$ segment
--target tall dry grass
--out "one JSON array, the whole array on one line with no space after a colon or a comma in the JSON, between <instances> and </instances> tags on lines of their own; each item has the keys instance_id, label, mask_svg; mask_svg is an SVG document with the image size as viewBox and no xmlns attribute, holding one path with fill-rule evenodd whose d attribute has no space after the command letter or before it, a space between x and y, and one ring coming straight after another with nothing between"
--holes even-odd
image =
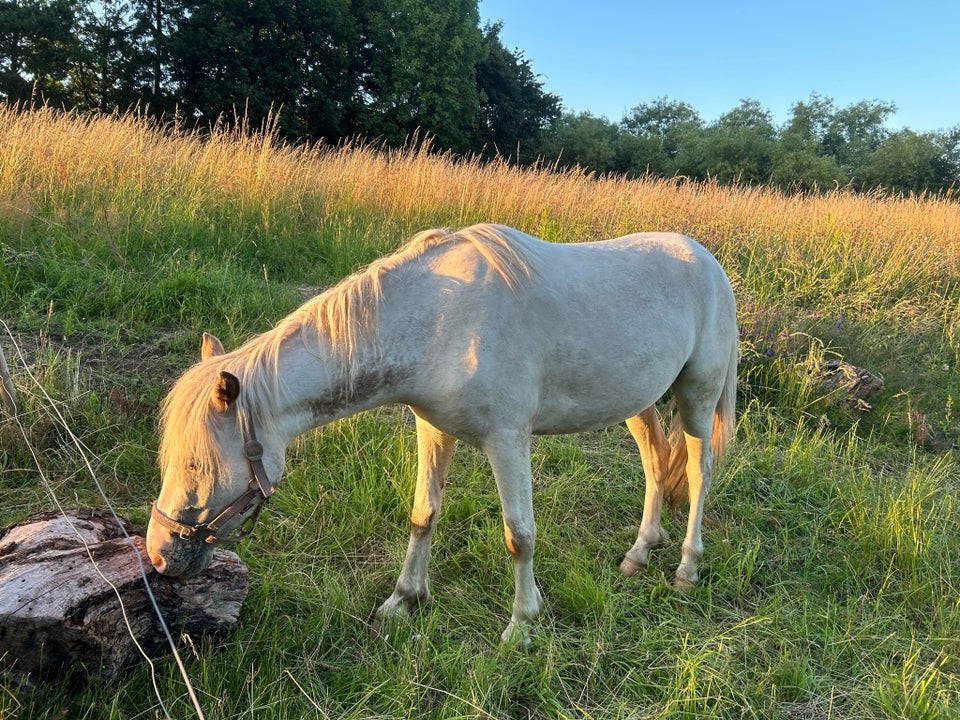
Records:
<instances>
[{"instance_id":1,"label":"tall dry grass","mask_svg":"<svg viewBox=\"0 0 960 720\"><path fill-rule=\"evenodd\" d=\"M50 109L24 111L0 105L0 193L9 216L14 198L55 197L92 186L143 196L151 194L195 208L216 204L237 205L266 215L279 202L314 217L349 206L372 208L428 225L440 221L454 225L486 220L549 233L555 225L564 228L563 240L593 239L646 229L676 230L695 236L714 246L760 236L783 246L816 247L826 240L841 243L843 251L873 258L884 256L956 269L960 251L960 204L945 198L866 196L840 190L813 195L788 194L777 190L647 178L598 177L575 170L558 171L550 167L524 168L430 152L428 143L415 143L406 149L385 151L358 145L293 147L275 142L269 134L215 130L203 135L179 132L133 115L105 117L58 112Z\"/></svg>"}]
</instances>

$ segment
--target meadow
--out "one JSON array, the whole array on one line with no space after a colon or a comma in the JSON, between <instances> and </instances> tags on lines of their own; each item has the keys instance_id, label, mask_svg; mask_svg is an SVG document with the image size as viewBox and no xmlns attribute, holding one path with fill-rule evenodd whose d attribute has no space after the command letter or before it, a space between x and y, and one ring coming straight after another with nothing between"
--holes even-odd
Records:
<instances>
[{"instance_id":1,"label":"meadow","mask_svg":"<svg viewBox=\"0 0 960 720\"><path fill-rule=\"evenodd\" d=\"M0 528L55 505L102 505L93 474L121 514L143 525L158 489L156 406L177 375L198 357L201 332L216 333L229 349L267 328L309 296L430 227L497 221L557 242L594 240L641 230L681 231L703 242L724 264L738 296L741 345L737 439L709 495L701 586L684 595L669 588L679 544L655 552L647 571L623 580L616 567L635 536L644 494L638 451L623 426L576 436L540 438L533 450L538 579L547 604L530 649L498 643L512 601L512 577L492 475L479 452L460 445L434 544L431 606L383 636L369 632L373 610L391 593L407 543L415 464L414 432L407 409L385 407L302 436L290 450L286 475L253 536L236 549L250 568L250 592L235 630L218 648L181 637L179 648L206 718L714 718L943 720L960 716L960 472L956 400L960 393L960 204L953 197L861 195L841 189L806 195L687 181L598 177L548 166L524 169L430 152L428 142L389 152L368 146L294 147L275 142L269 128L190 134L133 116L88 116L0 107L0 336L23 408L17 419L0 419ZM0 678L0 719L196 717L175 662L163 653L111 687L93 669L78 669L79 680L21 690ZM820 382L822 361L841 358L885 378L884 390L864 409ZM666 516L675 539L686 518L682 509Z\"/></svg>"}]
</instances>

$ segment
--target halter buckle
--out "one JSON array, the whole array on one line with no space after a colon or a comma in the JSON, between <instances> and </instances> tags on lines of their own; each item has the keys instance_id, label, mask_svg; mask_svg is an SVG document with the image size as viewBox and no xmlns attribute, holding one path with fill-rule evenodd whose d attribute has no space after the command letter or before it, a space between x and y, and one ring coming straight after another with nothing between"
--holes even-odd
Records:
<instances>
[{"instance_id":1,"label":"halter buckle","mask_svg":"<svg viewBox=\"0 0 960 720\"><path fill-rule=\"evenodd\" d=\"M244 453L249 462L256 462L262 460L263 449L262 445L255 439L250 439L244 443Z\"/></svg>"}]
</instances>

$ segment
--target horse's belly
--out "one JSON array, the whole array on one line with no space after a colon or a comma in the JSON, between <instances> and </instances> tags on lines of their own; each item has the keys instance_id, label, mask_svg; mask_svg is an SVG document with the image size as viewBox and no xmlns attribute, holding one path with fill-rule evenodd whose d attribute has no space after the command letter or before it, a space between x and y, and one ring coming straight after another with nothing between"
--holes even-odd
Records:
<instances>
[{"instance_id":1,"label":"horse's belly","mask_svg":"<svg viewBox=\"0 0 960 720\"><path fill-rule=\"evenodd\" d=\"M596 430L610 426L622 421L628 417L638 414L642 410L636 410L623 413L600 415L585 416L579 413L559 416L556 415L537 419L533 429L533 434L542 435L569 434Z\"/></svg>"},{"instance_id":2,"label":"horse's belly","mask_svg":"<svg viewBox=\"0 0 960 720\"><path fill-rule=\"evenodd\" d=\"M615 398L600 398L596 396L587 397L553 393L542 399L533 423L533 434L564 434L591 431L612 425L639 413L654 403L661 393L654 391L637 393L626 392Z\"/></svg>"},{"instance_id":3,"label":"horse's belly","mask_svg":"<svg viewBox=\"0 0 960 720\"><path fill-rule=\"evenodd\" d=\"M685 343L675 341L682 333L674 331L672 344L665 341L647 344L625 337L616 339L600 338L589 347L603 349L601 355L587 353L580 347L567 346L551 353L541 372L536 410L532 425L535 434L561 434L594 430L620 422L647 409L669 390L690 352Z\"/></svg>"}]
</instances>

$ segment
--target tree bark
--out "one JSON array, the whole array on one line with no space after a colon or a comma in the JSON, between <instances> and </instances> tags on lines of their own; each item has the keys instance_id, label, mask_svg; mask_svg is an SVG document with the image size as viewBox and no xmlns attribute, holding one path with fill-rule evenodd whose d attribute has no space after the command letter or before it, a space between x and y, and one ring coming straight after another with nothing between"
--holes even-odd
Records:
<instances>
[{"instance_id":1,"label":"tree bark","mask_svg":"<svg viewBox=\"0 0 960 720\"><path fill-rule=\"evenodd\" d=\"M235 553L216 548L210 569L195 577L184 579L167 578L155 573L146 555L144 533L123 522L136 547L132 547L110 513L92 508L38 514L0 532L0 668L10 679L23 684L74 674L101 674L113 681L142 659L133 637L150 657L160 653L167 642L145 588L140 563L174 639L184 634L214 643L222 639L236 621L248 588L247 569Z\"/></svg>"}]
</instances>

